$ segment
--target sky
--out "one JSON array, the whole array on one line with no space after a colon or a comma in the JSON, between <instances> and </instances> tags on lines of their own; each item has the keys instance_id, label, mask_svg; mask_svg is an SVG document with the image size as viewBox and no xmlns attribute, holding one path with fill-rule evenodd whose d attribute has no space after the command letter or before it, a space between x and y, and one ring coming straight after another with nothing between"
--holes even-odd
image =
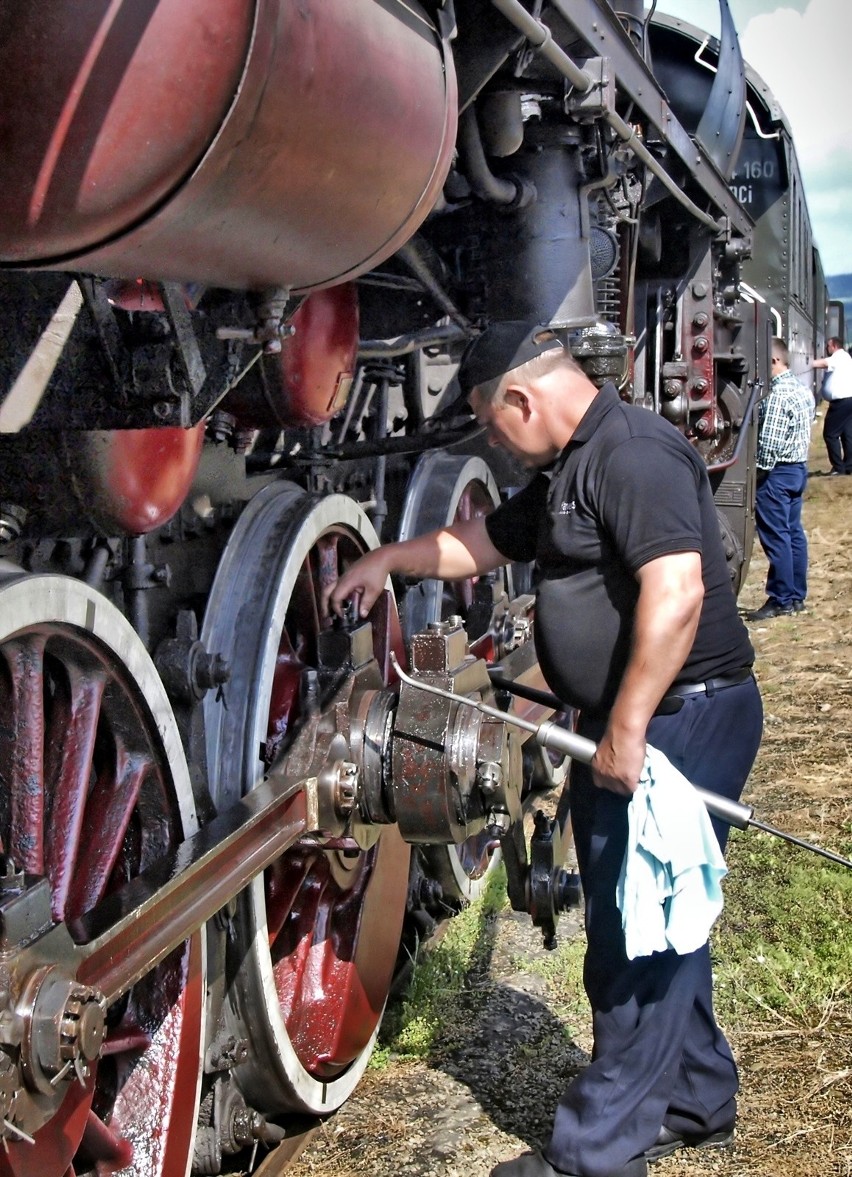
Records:
<instances>
[{"instance_id":1,"label":"sky","mask_svg":"<svg viewBox=\"0 0 852 1177\"><path fill-rule=\"evenodd\" d=\"M786 4L766 0L729 0L745 59L765 81L777 99L792 130L816 240L827 276L852 273L852 137L847 130L852 112L852 0L787 0ZM673 14L718 36L720 25L718 0L658 0L657 11Z\"/></svg>"}]
</instances>

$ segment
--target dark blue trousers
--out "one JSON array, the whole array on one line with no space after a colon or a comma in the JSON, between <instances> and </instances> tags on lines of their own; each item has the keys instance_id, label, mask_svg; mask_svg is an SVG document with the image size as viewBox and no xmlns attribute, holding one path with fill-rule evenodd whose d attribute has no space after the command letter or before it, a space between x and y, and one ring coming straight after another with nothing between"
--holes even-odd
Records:
<instances>
[{"instance_id":1,"label":"dark blue trousers","mask_svg":"<svg viewBox=\"0 0 852 1177\"><path fill-rule=\"evenodd\" d=\"M766 585L767 597L784 606L792 605L796 601L804 601L807 593L807 574L808 552L806 535L801 522L803 497L807 482L807 467L805 463L781 463L759 478L756 495L756 520L758 536L769 563Z\"/></svg>"},{"instance_id":2,"label":"dark blue trousers","mask_svg":"<svg viewBox=\"0 0 852 1177\"><path fill-rule=\"evenodd\" d=\"M627 959L615 888L627 843L627 798L595 787L588 766L573 763L571 773L571 813L574 837L585 894L587 946L583 980L593 1013L594 1048L591 1064L572 1081L559 1103L545 1156L556 1169L583 1177L607 1177L654 1143L662 1124L676 1131L702 1134L720 1130L733 1122L738 1081L735 1059L713 1016L709 947L681 956L671 950L632 960ZM762 730L762 703L753 678L715 693L688 696L679 713L652 718L646 737L693 783L738 800L757 752ZM605 723L581 718L580 733L598 740ZM714 820L717 836L724 849L728 828Z\"/></svg>"},{"instance_id":3,"label":"dark blue trousers","mask_svg":"<svg viewBox=\"0 0 852 1177\"><path fill-rule=\"evenodd\" d=\"M852 397L829 402L824 421L823 435L829 459L833 470L843 474L852 474Z\"/></svg>"}]
</instances>

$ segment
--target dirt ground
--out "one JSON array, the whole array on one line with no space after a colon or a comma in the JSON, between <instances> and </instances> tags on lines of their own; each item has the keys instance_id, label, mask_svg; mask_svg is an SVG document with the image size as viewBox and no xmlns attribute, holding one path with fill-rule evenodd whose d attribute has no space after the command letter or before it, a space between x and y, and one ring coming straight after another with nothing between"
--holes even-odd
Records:
<instances>
[{"instance_id":1,"label":"dirt ground","mask_svg":"<svg viewBox=\"0 0 852 1177\"><path fill-rule=\"evenodd\" d=\"M486 1177L494 1163L544 1143L563 1079L585 1061L590 1044L588 1018L582 1011L569 1022L553 1009L544 981L523 965L541 953L540 938L526 918L510 914L497 922L488 975L471 998L470 1035L433 1065L396 1061L385 1070L369 1072L345 1107L322 1128L293 1170L294 1177L433 1177ZM810 547L810 589L806 613L751 626L766 713L764 742L746 797L763 820L829 848L841 849L852 822L852 677L848 654L852 623L852 478L829 477L817 420L805 514ZM653 1166L653 1177L850 1177L852 1171L852 1007L847 991L819 1023L806 1031L790 1023L727 1026L741 1070L740 1120L735 1148L721 1153L682 1152ZM762 604L766 562L758 547L739 603L745 610Z\"/></svg>"}]
</instances>

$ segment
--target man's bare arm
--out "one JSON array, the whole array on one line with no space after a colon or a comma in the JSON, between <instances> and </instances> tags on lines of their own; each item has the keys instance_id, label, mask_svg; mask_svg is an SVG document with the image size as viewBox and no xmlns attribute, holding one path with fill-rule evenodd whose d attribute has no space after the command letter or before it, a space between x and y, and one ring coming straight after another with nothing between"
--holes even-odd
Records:
<instances>
[{"instance_id":1,"label":"man's bare arm","mask_svg":"<svg viewBox=\"0 0 852 1177\"><path fill-rule=\"evenodd\" d=\"M488 536L484 517L476 517L404 542L388 544L368 553L344 572L327 597L330 610L340 614L345 600L360 594L360 616L365 617L385 586L388 576L393 573L416 578L463 579L490 571L507 563L506 557L495 548Z\"/></svg>"},{"instance_id":2,"label":"man's bare arm","mask_svg":"<svg viewBox=\"0 0 852 1177\"><path fill-rule=\"evenodd\" d=\"M644 761L646 728L658 705L684 664L694 641L704 596L700 553L686 552L663 556L644 565L637 573L640 590L635 612L631 653L610 716L608 725L592 763L593 775L597 785L625 795L633 794L637 786Z\"/></svg>"}]
</instances>

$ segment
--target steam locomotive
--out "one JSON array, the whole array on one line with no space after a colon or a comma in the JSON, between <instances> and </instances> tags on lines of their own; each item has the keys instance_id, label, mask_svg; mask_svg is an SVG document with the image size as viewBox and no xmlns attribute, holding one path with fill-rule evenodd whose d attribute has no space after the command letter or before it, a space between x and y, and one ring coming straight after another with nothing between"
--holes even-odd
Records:
<instances>
[{"instance_id":1,"label":"steam locomotive","mask_svg":"<svg viewBox=\"0 0 852 1177\"><path fill-rule=\"evenodd\" d=\"M526 317L557 329L591 377L680 427L708 463L735 584L751 551L755 404L767 382L769 334L795 334L802 356L817 351L826 298L787 127L761 83L744 67L726 0L718 41L668 18L649 19L638 0L165 0L4 0L0 5L0 545L0 1173L5 1177L282 1172L305 1130L348 1098L370 1057L404 937L477 894L501 848L512 901L551 937L574 888L562 865L568 832L558 816L523 843L524 803L565 775L499 712L533 725L553 712L534 658L529 568L457 584L391 583L367 621L332 625L322 600L343 567L375 544L491 510L523 475L486 447L459 396L454 372L464 347L488 322Z\"/></svg>"}]
</instances>

